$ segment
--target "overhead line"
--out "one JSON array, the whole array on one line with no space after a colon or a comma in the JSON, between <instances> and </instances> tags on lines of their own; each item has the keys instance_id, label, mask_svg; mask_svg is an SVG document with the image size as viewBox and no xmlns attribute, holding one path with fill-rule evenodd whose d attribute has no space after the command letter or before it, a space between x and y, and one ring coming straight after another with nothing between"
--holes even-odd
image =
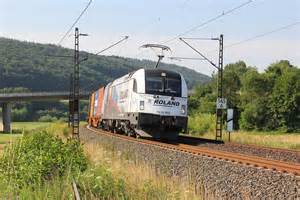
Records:
<instances>
[{"instance_id":1,"label":"overhead line","mask_svg":"<svg viewBox=\"0 0 300 200\"><path fill-rule=\"evenodd\" d=\"M254 40L258 38L260 38L273 33L288 29L292 27L300 24L300 21L284 26L281 27L264 33L257 35L241 41L227 45L224 46L224 48L228 48L239 45L243 43L248 42Z\"/></svg>"},{"instance_id":2,"label":"overhead line","mask_svg":"<svg viewBox=\"0 0 300 200\"><path fill-rule=\"evenodd\" d=\"M86 11L92 2L92 0L90 0L86 6L80 14L76 19L69 29L67 31L63 37L59 40L58 45L62 45L61 44L63 41L72 30L73 28L80 19L82 16Z\"/></svg>"},{"instance_id":3,"label":"overhead line","mask_svg":"<svg viewBox=\"0 0 300 200\"><path fill-rule=\"evenodd\" d=\"M163 43L167 43L177 39L178 38L189 33L194 31L199 28L208 24L218 19L235 11L253 2L253 0L249 0L235 7L225 11L218 15L212 18L211 18L204 22L187 30L187 31L181 33L170 39L163 42Z\"/></svg>"},{"instance_id":4,"label":"overhead line","mask_svg":"<svg viewBox=\"0 0 300 200\"><path fill-rule=\"evenodd\" d=\"M95 55L98 55L103 52L111 48L124 41L125 39L126 41L129 37L130 36L125 36L124 38L115 43L111 45L96 53Z\"/></svg>"},{"instance_id":5,"label":"overhead line","mask_svg":"<svg viewBox=\"0 0 300 200\"><path fill-rule=\"evenodd\" d=\"M244 43L257 39L273 33L288 29L297 25L300 25L300 21L298 21L293 23L274 29L270 31L268 31L264 33L259 34L244 40L234 43L228 45L224 45L224 49L230 48L236 46L237 46ZM212 50L205 52L208 53L214 52L217 50ZM192 37L191 39L193 39Z\"/></svg>"}]
</instances>

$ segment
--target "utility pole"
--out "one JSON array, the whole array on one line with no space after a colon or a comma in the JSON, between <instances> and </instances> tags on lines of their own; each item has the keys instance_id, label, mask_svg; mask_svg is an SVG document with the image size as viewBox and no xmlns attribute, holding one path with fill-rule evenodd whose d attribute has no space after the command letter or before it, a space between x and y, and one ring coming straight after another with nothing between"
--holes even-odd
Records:
<instances>
[{"instance_id":1,"label":"utility pole","mask_svg":"<svg viewBox=\"0 0 300 200\"><path fill-rule=\"evenodd\" d=\"M68 127L72 127L71 126L73 127L72 123L73 125L73 73L71 73L70 76L69 94L69 116Z\"/></svg>"},{"instance_id":2,"label":"utility pole","mask_svg":"<svg viewBox=\"0 0 300 200\"><path fill-rule=\"evenodd\" d=\"M80 86L79 79L80 81L79 66L80 62L79 57L79 37L82 36L88 36L87 34L83 34L79 33L79 30L76 26L75 31L75 38L74 57L74 63L73 82L73 86L72 91L73 89L72 98L72 109L71 114L73 119L72 120L72 137L79 140L79 130L80 116L80 112L79 108L80 104L80 93L79 95Z\"/></svg>"},{"instance_id":3,"label":"utility pole","mask_svg":"<svg viewBox=\"0 0 300 200\"><path fill-rule=\"evenodd\" d=\"M216 140L220 140L222 139L223 115L223 108L220 108L218 105L218 101L223 99L223 36L221 33L219 40L219 60L218 71L217 88L218 92L217 93L218 98L217 102L216 115Z\"/></svg>"},{"instance_id":4,"label":"utility pole","mask_svg":"<svg viewBox=\"0 0 300 200\"><path fill-rule=\"evenodd\" d=\"M223 98L223 35L221 34L219 38L178 38L201 56L200 60L205 60L207 61L218 70L217 85L217 92L216 113L216 135L215 139L217 140L221 140L222 138L222 133L223 119L222 117L223 113L223 109L226 109L227 105L226 99ZM194 40L215 40L219 41L219 60L218 65L217 65L209 59L198 50L192 46L186 41L187 39ZM196 59L194 58L184 58L178 57L180 59ZM175 59L173 58L177 59L177 57L172 58Z\"/></svg>"}]
</instances>

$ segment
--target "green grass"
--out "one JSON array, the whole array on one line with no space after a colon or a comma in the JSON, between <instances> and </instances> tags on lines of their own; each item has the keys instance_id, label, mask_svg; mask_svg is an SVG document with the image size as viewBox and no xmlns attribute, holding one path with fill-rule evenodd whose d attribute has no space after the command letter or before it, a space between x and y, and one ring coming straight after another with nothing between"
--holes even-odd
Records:
<instances>
[{"instance_id":1,"label":"green grass","mask_svg":"<svg viewBox=\"0 0 300 200\"><path fill-rule=\"evenodd\" d=\"M0 145L6 144L13 141L18 138L22 136L22 134L0 134Z\"/></svg>"},{"instance_id":2,"label":"green grass","mask_svg":"<svg viewBox=\"0 0 300 200\"><path fill-rule=\"evenodd\" d=\"M296 150L300 150L300 133L286 133L274 132L252 131L237 131L232 133L231 134L231 142L233 142L243 144L250 144L267 147L280 148L292 149ZM201 136L202 138L215 139L215 132L208 132L210 133L206 133ZM223 131L223 139L225 142L228 141L228 133L225 131Z\"/></svg>"},{"instance_id":3,"label":"green grass","mask_svg":"<svg viewBox=\"0 0 300 200\"><path fill-rule=\"evenodd\" d=\"M12 128L13 132L31 131L33 130L46 128L47 127L54 123L52 122L13 122L12 124Z\"/></svg>"},{"instance_id":4,"label":"green grass","mask_svg":"<svg viewBox=\"0 0 300 200\"><path fill-rule=\"evenodd\" d=\"M278 131L236 131L231 134L231 142L243 144L250 144L267 147L281 148L292 149L300 150L300 133L285 133ZM209 114L205 114L197 113L189 117L188 125L189 127L189 134L193 136L211 139L215 139L215 115ZM223 139L225 142L228 141L228 135L225 129L223 132Z\"/></svg>"}]
</instances>

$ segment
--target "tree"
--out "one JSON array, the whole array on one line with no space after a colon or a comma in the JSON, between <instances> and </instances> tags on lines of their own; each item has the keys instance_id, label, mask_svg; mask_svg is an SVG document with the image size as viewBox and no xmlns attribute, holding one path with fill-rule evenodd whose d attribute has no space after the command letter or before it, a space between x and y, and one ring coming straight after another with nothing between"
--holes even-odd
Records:
<instances>
[{"instance_id":1,"label":"tree","mask_svg":"<svg viewBox=\"0 0 300 200\"><path fill-rule=\"evenodd\" d=\"M283 130L290 131L300 129L300 70L294 67L290 67L281 72L281 74L276 80L271 98L271 108L273 115L274 121L278 127L279 127Z\"/></svg>"},{"instance_id":2,"label":"tree","mask_svg":"<svg viewBox=\"0 0 300 200\"><path fill-rule=\"evenodd\" d=\"M272 129L272 125L270 117L269 106L269 97L272 90L272 86L269 77L265 74L260 74L256 69L252 68L252 69L247 71L244 75L242 79L241 98L241 106L242 112L240 120L241 126L244 129L256 129L260 130L263 129L265 130Z\"/></svg>"}]
</instances>

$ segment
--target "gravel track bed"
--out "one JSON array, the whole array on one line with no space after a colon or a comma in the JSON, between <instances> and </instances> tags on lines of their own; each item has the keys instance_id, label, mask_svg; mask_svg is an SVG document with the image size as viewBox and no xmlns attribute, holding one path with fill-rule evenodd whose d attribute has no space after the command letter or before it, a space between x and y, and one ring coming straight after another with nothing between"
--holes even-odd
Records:
<instances>
[{"instance_id":1,"label":"gravel track bed","mask_svg":"<svg viewBox=\"0 0 300 200\"><path fill-rule=\"evenodd\" d=\"M186 144L190 144L200 146L206 147L218 150L231 152L250 155L276 160L287 162L298 163L300 163L300 151L286 151L278 149L279 150L275 149L262 148L254 146L250 146L239 144L233 144L229 143L221 144L216 144L204 142L201 142L201 139L194 139L180 138L180 142L182 142Z\"/></svg>"},{"instance_id":2,"label":"gravel track bed","mask_svg":"<svg viewBox=\"0 0 300 200\"><path fill-rule=\"evenodd\" d=\"M142 145L135 142L127 141L118 138L105 135L97 134L82 127L80 135L82 142L94 142L108 148L112 148L120 152L130 159L137 163L142 162L150 165L159 173L169 176L175 176L179 177L183 180L189 181L195 184L195 189L198 193L203 195L204 199L281 199L300 199L300 176L296 176L263 169L254 168L254 167L237 164L217 159L180 152L147 145Z\"/></svg>"}]
</instances>

